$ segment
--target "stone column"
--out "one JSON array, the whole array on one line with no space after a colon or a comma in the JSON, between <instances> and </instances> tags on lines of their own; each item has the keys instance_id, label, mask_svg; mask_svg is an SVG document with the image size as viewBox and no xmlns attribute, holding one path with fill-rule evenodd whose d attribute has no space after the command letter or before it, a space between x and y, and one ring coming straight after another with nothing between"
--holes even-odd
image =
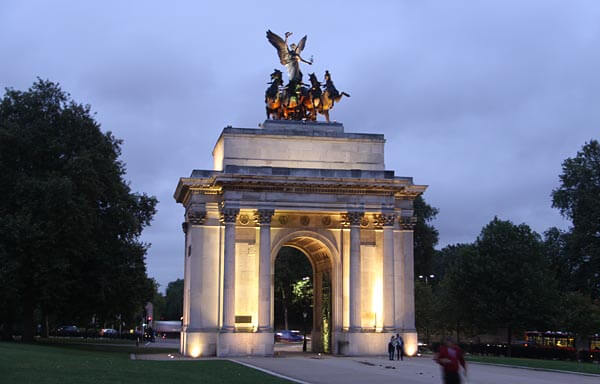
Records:
<instances>
[{"instance_id":1,"label":"stone column","mask_svg":"<svg viewBox=\"0 0 600 384\"><path fill-rule=\"evenodd\" d=\"M260 227L259 240L259 297L258 320L258 332L272 332L271 319L271 241L270 233L272 216L274 215L274 210L264 209L256 211L255 219Z\"/></svg>"},{"instance_id":2,"label":"stone column","mask_svg":"<svg viewBox=\"0 0 600 384\"><path fill-rule=\"evenodd\" d=\"M183 226L186 236L186 247L185 251L186 255L185 261L184 280L184 308L184 324L186 328L197 329L202 327L203 310L201 300L201 285L202 279L201 272L202 266L201 251L196 247L198 240L203 238L204 225L206 217L206 209L203 203L192 202L187 208L185 213L186 221Z\"/></svg>"},{"instance_id":3,"label":"stone column","mask_svg":"<svg viewBox=\"0 0 600 384\"><path fill-rule=\"evenodd\" d=\"M403 290L402 294L403 300L403 310L402 319L403 327L405 332L414 332L415 330L414 286L414 229L416 221L416 217L403 217L400 223L402 231L402 250L404 266L402 279L403 281Z\"/></svg>"},{"instance_id":4,"label":"stone column","mask_svg":"<svg viewBox=\"0 0 600 384\"><path fill-rule=\"evenodd\" d=\"M394 250L393 227L395 220L395 214L383 214L381 216L383 227L383 306L383 330L386 332L390 332L394 330L395 326L395 312L394 307L395 303L394 270Z\"/></svg>"},{"instance_id":5,"label":"stone column","mask_svg":"<svg viewBox=\"0 0 600 384\"><path fill-rule=\"evenodd\" d=\"M360 243L360 224L365 212L355 212L357 211L347 213L348 220L350 227L350 301L350 306L349 310L350 324L350 331L356 332L361 330L361 266Z\"/></svg>"},{"instance_id":6,"label":"stone column","mask_svg":"<svg viewBox=\"0 0 600 384\"><path fill-rule=\"evenodd\" d=\"M224 262L223 285L223 312L222 331L227 332L233 332L235 325L235 255L236 251L235 234L235 222L240 209L230 208L221 208L222 221L225 225L224 244Z\"/></svg>"}]
</instances>

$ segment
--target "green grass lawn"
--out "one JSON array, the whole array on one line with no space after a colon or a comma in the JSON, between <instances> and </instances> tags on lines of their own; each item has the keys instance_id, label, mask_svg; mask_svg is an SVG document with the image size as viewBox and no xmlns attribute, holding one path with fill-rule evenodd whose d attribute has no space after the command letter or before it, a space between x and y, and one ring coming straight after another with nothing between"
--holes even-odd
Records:
<instances>
[{"instance_id":1,"label":"green grass lawn","mask_svg":"<svg viewBox=\"0 0 600 384\"><path fill-rule=\"evenodd\" d=\"M577 372L585 373L600 374L600 367L598 364L588 363L580 363L572 361L546 360L521 358L512 358L489 356L468 355L467 357L467 361L517 366L533 368L538 368L558 370Z\"/></svg>"},{"instance_id":2,"label":"green grass lawn","mask_svg":"<svg viewBox=\"0 0 600 384\"><path fill-rule=\"evenodd\" d=\"M152 361L130 360L129 354L136 351L135 346L129 347L75 344L56 345L26 344L0 342L0 383L33 383L37 384L56 383L66 384L111 383L141 383L145 384L162 383L175 383L179 384L198 383L289 383L289 382L243 366L232 362L219 360L173 361ZM142 353L168 353L172 350L157 348L144 348Z\"/></svg>"}]
</instances>

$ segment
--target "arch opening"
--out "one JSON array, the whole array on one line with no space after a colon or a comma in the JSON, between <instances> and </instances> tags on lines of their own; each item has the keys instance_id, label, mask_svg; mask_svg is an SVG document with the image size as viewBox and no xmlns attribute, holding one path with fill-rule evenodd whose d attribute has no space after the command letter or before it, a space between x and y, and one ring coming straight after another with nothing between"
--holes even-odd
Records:
<instances>
[{"instance_id":1,"label":"arch opening","mask_svg":"<svg viewBox=\"0 0 600 384\"><path fill-rule=\"evenodd\" d=\"M276 331L287 327L291 330L295 326L296 334L303 334L305 330L310 339L307 345L307 351L329 353L333 351L333 325L332 313L334 297L332 280L333 260L332 253L327 245L313 236L303 234L296 236L291 236L283 240L274 250L274 288L274 323ZM295 348L285 343L276 343L276 351L302 351L301 341ZM281 286L287 286L288 297L287 322L284 317L285 311L282 294Z\"/></svg>"}]
</instances>

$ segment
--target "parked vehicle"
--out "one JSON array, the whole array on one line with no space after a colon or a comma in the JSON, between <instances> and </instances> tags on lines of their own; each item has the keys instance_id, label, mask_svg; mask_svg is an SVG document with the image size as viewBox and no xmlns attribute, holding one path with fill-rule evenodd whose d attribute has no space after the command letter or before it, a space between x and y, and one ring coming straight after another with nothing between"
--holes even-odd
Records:
<instances>
[{"instance_id":1,"label":"parked vehicle","mask_svg":"<svg viewBox=\"0 0 600 384\"><path fill-rule=\"evenodd\" d=\"M300 333L299 331L291 330L282 330L275 333L275 341L290 342L296 342L303 341L303 337Z\"/></svg>"},{"instance_id":2,"label":"parked vehicle","mask_svg":"<svg viewBox=\"0 0 600 384\"><path fill-rule=\"evenodd\" d=\"M66 326L61 326L57 328L56 333L57 336L66 336L68 337L81 336L81 331L74 325L64 325Z\"/></svg>"},{"instance_id":3,"label":"parked vehicle","mask_svg":"<svg viewBox=\"0 0 600 384\"><path fill-rule=\"evenodd\" d=\"M108 328L104 328L106 329L101 329L99 332L99 336L102 337L113 338L118 337L118 331L114 329Z\"/></svg>"}]
</instances>

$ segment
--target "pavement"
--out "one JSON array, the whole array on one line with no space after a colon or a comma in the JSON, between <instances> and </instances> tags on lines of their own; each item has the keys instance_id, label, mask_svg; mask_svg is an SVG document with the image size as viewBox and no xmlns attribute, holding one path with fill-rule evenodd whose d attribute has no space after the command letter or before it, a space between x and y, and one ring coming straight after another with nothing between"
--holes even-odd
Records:
<instances>
[{"instance_id":1,"label":"pavement","mask_svg":"<svg viewBox=\"0 0 600 384\"><path fill-rule=\"evenodd\" d=\"M344 357L304 354L283 354L274 358L248 357L236 358L231 360L297 380L302 383L323 384L338 384L361 383L375 384L392 383L414 384L427 383L442 383L440 367L429 357L421 357L407 358L403 361L390 361L385 357ZM470 384L586 384L600 384L600 376L574 374L553 372L478 364L468 364L469 375L466 381Z\"/></svg>"}]
</instances>

